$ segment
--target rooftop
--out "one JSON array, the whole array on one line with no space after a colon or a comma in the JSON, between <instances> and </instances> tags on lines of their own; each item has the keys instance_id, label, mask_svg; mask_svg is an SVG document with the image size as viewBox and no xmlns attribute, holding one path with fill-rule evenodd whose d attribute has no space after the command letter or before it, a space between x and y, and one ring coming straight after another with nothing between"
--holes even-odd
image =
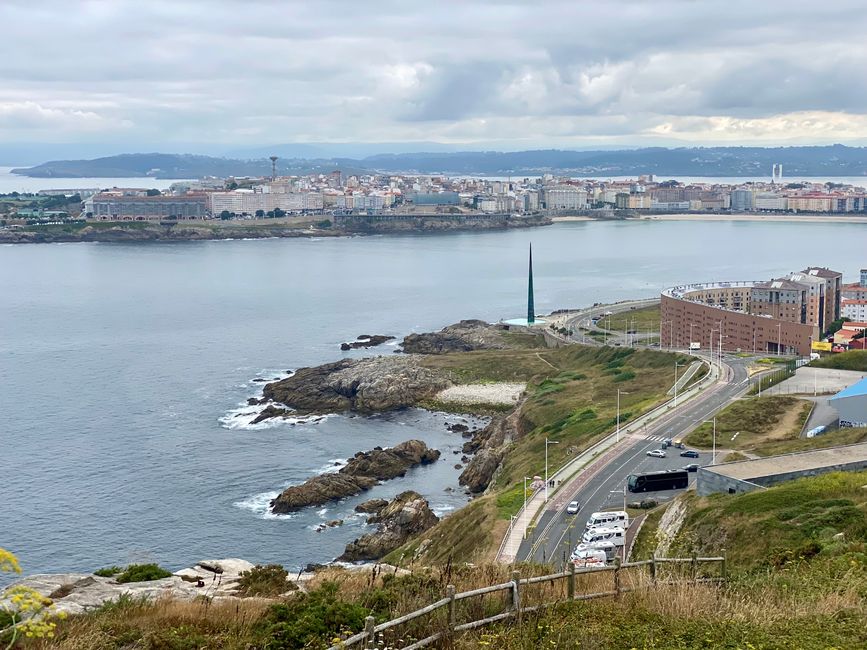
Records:
<instances>
[{"instance_id":1,"label":"rooftop","mask_svg":"<svg viewBox=\"0 0 867 650\"><path fill-rule=\"evenodd\" d=\"M867 377L841 391L829 399L832 401L834 400L867 395Z\"/></svg>"},{"instance_id":2,"label":"rooftop","mask_svg":"<svg viewBox=\"0 0 867 650\"><path fill-rule=\"evenodd\" d=\"M734 462L702 468L723 476L745 481L781 474L825 468L829 466L847 464L857 462L867 462L867 443L856 444L758 459ZM859 384L864 384L867 391L867 379Z\"/></svg>"}]
</instances>

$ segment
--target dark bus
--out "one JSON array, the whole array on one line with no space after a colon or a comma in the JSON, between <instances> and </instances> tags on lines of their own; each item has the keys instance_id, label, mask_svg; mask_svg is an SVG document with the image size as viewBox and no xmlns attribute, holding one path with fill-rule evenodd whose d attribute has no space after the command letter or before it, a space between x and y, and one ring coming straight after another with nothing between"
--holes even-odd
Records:
<instances>
[{"instance_id":1,"label":"dark bus","mask_svg":"<svg viewBox=\"0 0 867 650\"><path fill-rule=\"evenodd\" d=\"M675 489L685 489L688 485L688 472L684 470L668 470L666 471L661 471L638 474L632 474L628 476L627 485L630 492L640 492Z\"/></svg>"}]
</instances>

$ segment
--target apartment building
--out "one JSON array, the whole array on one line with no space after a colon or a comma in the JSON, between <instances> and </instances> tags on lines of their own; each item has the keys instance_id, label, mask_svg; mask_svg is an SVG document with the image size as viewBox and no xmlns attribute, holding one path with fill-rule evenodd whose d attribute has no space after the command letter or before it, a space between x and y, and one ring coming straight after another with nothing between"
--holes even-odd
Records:
<instances>
[{"instance_id":1,"label":"apartment building","mask_svg":"<svg viewBox=\"0 0 867 650\"><path fill-rule=\"evenodd\" d=\"M133 195L116 193L96 194L86 202L86 213L93 219L104 221L150 221L203 219L207 217L208 205L207 197L203 194L178 196L166 195L148 196L139 192Z\"/></svg>"}]
</instances>

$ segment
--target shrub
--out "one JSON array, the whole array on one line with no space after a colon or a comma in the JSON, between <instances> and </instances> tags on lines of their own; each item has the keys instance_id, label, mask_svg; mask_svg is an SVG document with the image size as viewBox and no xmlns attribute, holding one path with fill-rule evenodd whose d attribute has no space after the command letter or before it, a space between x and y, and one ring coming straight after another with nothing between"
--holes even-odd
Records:
<instances>
[{"instance_id":1,"label":"shrub","mask_svg":"<svg viewBox=\"0 0 867 650\"><path fill-rule=\"evenodd\" d=\"M150 564L139 564L127 566L125 570L116 577L117 583L126 583L158 580L169 577L173 574L154 563Z\"/></svg>"},{"instance_id":2,"label":"shrub","mask_svg":"<svg viewBox=\"0 0 867 650\"><path fill-rule=\"evenodd\" d=\"M622 372L614 377L612 381L615 382L622 382L634 379L637 375L633 372L628 370Z\"/></svg>"},{"instance_id":3,"label":"shrub","mask_svg":"<svg viewBox=\"0 0 867 650\"><path fill-rule=\"evenodd\" d=\"M94 575L102 577L111 577L120 573L124 570L120 567L113 565L113 566L102 568L94 571Z\"/></svg>"},{"instance_id":4,"label":"shrub","mask_svg":"<svg viewBox=\"0 0 867 650\"><path fill-rule=\"evenodd\" d=\"M319 588L307 594L303 594L287 602L273 605L261 627L265 647L275 650L306 647L317 640L331 640L331 635L338 631L345 631L351 634L361 630L369 610L357 604L343 601L339 596L339 584L327 581Z\"/></svg>"},{"instance_id":5,"label":"shrub","mask_svg":"<svg viewBox=\"0 0 867 650\"><path fill-rule=\"evenodd\" d=\"M270 564L265 566L257 565L252 569L241 573L239 583L240 592L248 596L276 596L289 590L294 586L287 582L288 572L279 564Z\"/></svg>"}]
</instances>

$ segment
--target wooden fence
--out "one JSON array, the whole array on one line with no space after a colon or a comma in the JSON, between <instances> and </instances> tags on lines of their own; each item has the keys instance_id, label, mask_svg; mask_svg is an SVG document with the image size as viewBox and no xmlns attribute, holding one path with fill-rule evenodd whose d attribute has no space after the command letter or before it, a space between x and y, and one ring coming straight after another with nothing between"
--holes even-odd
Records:
<instances>
[{"instance_id":1,"label":"wooden fence","mask_svg":"<svg viewBox=\"0 0 867 650\"><path fill-rule=\"evenodd\" d=\"M644 587L683 582L722 582L726 580L726 560L724 555L719 557L659 558L622 564L618 562L610 566L577 568L571 563L567 571L548 575L520 578L520 571L513 571L510 581L457 594L453 585L447 585L445 597L420 609L400 617L376 625L374 617L370 616L366 618L364 630L330 647L329 650L339 650L356 646L367 649L380 647L377 643L377 638L387 631L433 613L442 608L447 608L445 624L440 631L404 646L402 650L414 650L423 648L457 633L470 630L515 617L520 624L523 614L567 601L588 600L609 597L617 598L621 595ZM499 592L509 592L503 610L493 615L461 623L457 622L457 603ZM543 602L536 605L523 604L524 591L533 585L548 583L554 584L564 580L566 584L566 596L551 602ZM611 589L586 593L576 593L576 584L578 576L611 573L613 578ZM644 570L645 566L649 574L650 582L646 585L623 585L625 572L636 569ZM667 579L660 573L664 565L687 567L689 574L673 580ZM714 576L699 576L699 566L710 563L720 565ZM387 647L399 647L392 642Z\"/></svg>"}]
</instances>

